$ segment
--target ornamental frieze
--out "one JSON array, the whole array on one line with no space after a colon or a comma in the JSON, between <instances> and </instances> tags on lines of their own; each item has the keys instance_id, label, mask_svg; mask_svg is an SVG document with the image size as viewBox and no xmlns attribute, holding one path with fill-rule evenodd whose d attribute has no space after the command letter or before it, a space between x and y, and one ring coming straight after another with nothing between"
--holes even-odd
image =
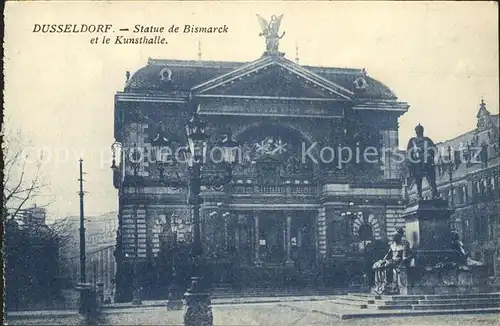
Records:
<instances>
[{"instance_id":1,"label":"ornamental frieze","mask_svg":"<svg viewBox=\"0 0 500 326\"><path fill-rule=\"evenodd\" d=\"M337 107L323 107L315 106L312 104L308 105L288 104L269 104L265 105L259 104L253 104L249 103L244 105L240 104L229 104L219 103L215 104L208 103L204 104L200 104L200 113L203 114L237 115L254 116L284 116L328 118L333 118L342 117L343 115L342 109Z\"/></svg>"}]
</instances>

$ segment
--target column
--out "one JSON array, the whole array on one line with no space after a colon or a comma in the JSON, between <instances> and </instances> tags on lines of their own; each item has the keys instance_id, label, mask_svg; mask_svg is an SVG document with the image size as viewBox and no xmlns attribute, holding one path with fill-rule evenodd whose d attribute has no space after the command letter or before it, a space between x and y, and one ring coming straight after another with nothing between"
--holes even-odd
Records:
<instances>
[{"instance_id":1,"label":"column","mask_svg":"<svg viewBox=\"0 0 500 326\"><path fill-rule=\"evenodd\" d=\"M260 253L260 241L259 222L259 217L255 212L254 214L254 242L255 240L254 246L255 244L254 251L255 256L254 260L254 264L257 266L261 266Z\"/></svg>"},{"instance_id":2,"label":"column","mask_svg":"<svg viewBox=\"0 0 500 326\"><path fill-rule=\"evenodd\" d=\"M226 253L229 247L229 239L228 226L230 213L229 212L225 212L223 215L224 219L224 242Z\"/></svg>"},{"instance_id":3,"label":"column","mask_svg":"<svg viewBox=\"0 0 500 326\"><path fill-rule=\"evenodd\" d=\"M286 217L286 256L285 265L290 266L294 264L293 260L291 258L291 219L292 219L291 215L287 214Z\"/></svg>"},{"instance_id":4,"label":"column","mask_svg":"<svg viewBox=\"0 0 500 326\"><path fill-rule=\"evenodd\" d=\"M236 218L236 224L234 228L234 249L237 251L241 250L240 249L240 217L241 219L240 215L237 215Z\"/></svg>"},{"instance_id":5,"label":"column","mask_svg":"<svg viewBox=\"0 0 500 326\"><path fill-rule=\"evenodd\" d=\"M283 243L283 252L286 253L287 251L287 234L286 225L287 224L283 223L282 235ZM286 221L286 218L285 219Z\"/></svg>"},{"instance_id":6,"label":"column","mask_svg":"<svg viewBox=\"0 0 500 326\"><path fill-rule=\"evenodd\" d=\"M241 225L245 217L243 214L239 214L236 216L236 223L234 231L234 242L236 251L239 251L240 247L240 233Z\"/></svg>"},{"instance_id":7,"label":"column","mask_svg":"<svg viewBox=\"0 0 500 326\"><path fill-rule=\"evenodd\" d=\"M104 261L104 250L100 250L99 255L99 276L98 281L100 282L104 282Z\"/></svg>"}]
</instances>

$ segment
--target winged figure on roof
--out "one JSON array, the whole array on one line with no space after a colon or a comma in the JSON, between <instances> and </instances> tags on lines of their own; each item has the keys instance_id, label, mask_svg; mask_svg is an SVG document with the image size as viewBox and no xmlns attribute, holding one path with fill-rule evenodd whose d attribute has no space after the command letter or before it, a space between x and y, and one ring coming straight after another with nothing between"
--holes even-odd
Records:
<instances>
[{"instance_id":1,"label":"winged figure on roof","mask_svg":"<svg viewBox=\"0 0 500 326\"><path fill-rule=\"evenodd\" d=\"M266 52L278 52L279 40L285 35L285 31L279 36L279 30L282 18L284 17L282 13L278 18L276 15L272 15L269 22L261 16L257 14L257 17L262 30L259 36L264 36L266 40Z\"/></svg>"}]
</instances>

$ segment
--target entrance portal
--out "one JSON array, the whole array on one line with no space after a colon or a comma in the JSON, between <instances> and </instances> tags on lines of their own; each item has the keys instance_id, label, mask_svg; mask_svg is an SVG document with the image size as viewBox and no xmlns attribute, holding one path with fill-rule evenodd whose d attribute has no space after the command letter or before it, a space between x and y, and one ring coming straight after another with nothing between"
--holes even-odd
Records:
<instances>
[{"instance_id":1,"label":"entrance portal","mask_svg":"<svg viewBox=\"0 0 500 326\"><path fill-rule=\"evenodd\" d=\"M260 218L262 223L259 223L259 255L262 262L273 264L280 264L284 262L286 250L286 232L284 220L284 215L280 213L271 212L266 214L262 214Z\"/></svg>"}]
</instances>

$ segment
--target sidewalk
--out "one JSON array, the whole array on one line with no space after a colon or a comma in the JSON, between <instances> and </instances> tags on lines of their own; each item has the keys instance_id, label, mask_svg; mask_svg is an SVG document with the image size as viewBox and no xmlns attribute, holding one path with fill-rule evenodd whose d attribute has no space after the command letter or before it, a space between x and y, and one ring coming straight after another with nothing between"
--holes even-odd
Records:
<instances>
[{"instance_id":1,"label":"sidewalk","mask_svg":"<svg viewBox=\"0 0 500 326\"><path fill-rule=\"evenodd\" d=\"M318 301L329 300L333 299L336 295L313 295L309 296L279 296L257 297L244 297L222 298L215 298L211 300L212 305L245 304L268 303L290 302L303 301ZM103 310L110 309L115 309L137 307L159 307L166 306L168 300L159 300L153 301L143 301L141 306L133 306L131 302L123 303L114 303L103 306Z\"/></svg>"},{"instance_id":2,"label":"sidewalk","mask_svg":"<svg viewBox=\"0 0 500 326\"><path fill-rule=\"evenodd\" d=\"M324 301L333 299L335 295L315 295L313 296L291 296L269 297L246 297L224 298L212 299L212 305L215 306L221 305L242 304L277 303L308 301ZM27 311L16 311L6 312L6 317L8 318L57 317L65 317L78 316L78 311L76 310L49 310ZM102 306L102 313L107 314L117 313L116 309L135 309L159 307L166 307L167 300L152 300L150 301L143 301L141 305L134 305L130 302L124 303L117 303L107 304Z\"/></svg>"}]
</instances>

